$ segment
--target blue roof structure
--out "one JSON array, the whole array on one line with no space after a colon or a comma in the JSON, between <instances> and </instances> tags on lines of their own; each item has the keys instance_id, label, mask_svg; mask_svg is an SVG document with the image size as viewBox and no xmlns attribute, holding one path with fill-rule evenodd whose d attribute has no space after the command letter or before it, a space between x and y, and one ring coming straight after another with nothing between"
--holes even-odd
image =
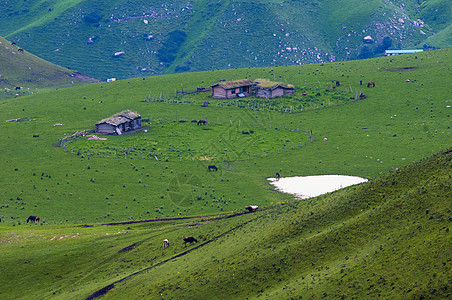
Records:
<instances>
[{"instance_id":1,"label":"blue roof structure","mask_svg":"<svg viewBox=\"0 0 452 300\"><path fill-rule=\"evenodd\" d=\"M385 54L386 56L393 55L405 54L414 53L422 52L424 50L420 49L415 49L411 50L385 50Z\"/></svg>"}]
</instances>

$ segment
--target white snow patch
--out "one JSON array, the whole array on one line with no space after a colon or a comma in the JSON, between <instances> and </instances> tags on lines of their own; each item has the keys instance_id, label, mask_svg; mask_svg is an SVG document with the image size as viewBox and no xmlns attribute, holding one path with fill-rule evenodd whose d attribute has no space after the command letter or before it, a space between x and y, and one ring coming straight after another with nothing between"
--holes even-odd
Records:
<instances>
[{"instance_id":1,"label":"white snow patch","mask_svg":"<svg viewBox=\"0 0 452 300\"><path fill-rule=\"evenodd\" d=\"M368 181L368 179L354 176L338 175L321 175L317 176L306 176L302 177L298 176L294 177L276 178L268 178L271 184L275 186L279 191L292 194L301 199L305 199L318 196L327 193L331 192L353 185L362 183Z\"/></svg>"}]
</instances>

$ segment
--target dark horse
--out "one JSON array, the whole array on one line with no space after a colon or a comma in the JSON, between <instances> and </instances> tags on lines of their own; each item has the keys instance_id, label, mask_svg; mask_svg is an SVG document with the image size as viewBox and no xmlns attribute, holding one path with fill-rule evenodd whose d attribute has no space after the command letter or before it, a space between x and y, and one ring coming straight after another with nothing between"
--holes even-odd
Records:
<instances>
[{"instance_id":1,"label":"dark horse","mask_svg":"<svg viewBox=\"0 0 452 300\"><path fill-rule=\"evenodd\" d=\"M40 218L35 216L29 216L27 220L27 224L30 220L32 224L33 223L36 222L34 221L39 222Z\"/></svg>"},{"instance_id":2,"label":"dark horse","mask_svg":"<svg viewBox=\"0 0 452 300\"><path fill-rule=\"evenodd\" d=\"M217 171L218 171L218 168L214 165L209 165L208 167L208 171L212 170Z\"/></svg>"},{"instance_id":3,"label":"dark horse","mask_svg":"<svg viewBox=\"0 0 452 300\"><path fill-rule=\"evenodd\" d=\"M205 120L199 120L197 123L197 125L203 125L207 123L207 121Z\"/></svg>"},{"instance_id":4,"label":"dark horse","mask_svg":"<svg viewBox=\"0 0 452 300\"><path fill-rule=\"evenodd\" d=\"M375 87L375 83L373 82L369 82L368 84L367 82L367 87L372 87L370 86Z\"/></svg>"},{"instance_id":5,"label":"dark horse","mask_svg":"<svg viewBox=\"0 0 452 300\"><path fill-rule=\"evenodd\" d=\"M196 243L198 242L197 239L193 238L195 237L189 236L191 237L186 237L184 238L184 242L185 248L188 241L190 244L190 246L192 242L196 242Z\"/></svg>"}]
</instances>

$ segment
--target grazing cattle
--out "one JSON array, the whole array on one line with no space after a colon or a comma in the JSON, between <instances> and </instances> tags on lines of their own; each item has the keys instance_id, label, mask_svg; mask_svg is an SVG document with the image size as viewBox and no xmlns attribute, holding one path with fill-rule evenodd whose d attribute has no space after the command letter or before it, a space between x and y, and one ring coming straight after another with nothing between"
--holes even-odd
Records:
<instances>
[{"instance_id":1,"label":"grazing cattle","mask_svg":"<svg viewBox=\"0 0 452 300\"><path fill-rule=\"evenodd\" d=\"M188 237L185 237L184 240L184 244L186 248L186 243L189 242L191 246L192 241L193 242L197 242L195 243L199 242L193 237L192 236Z\"/></svg>"},{"instance_id":2,"label":"grazing cattle","mask_svg":"<svg viewBox=\"0 0 452 300\"><path fill-rule=\"evenodd\" d=\"M367 87L375 87L375 83L373 82L369 82L368 84L367 82Z\"/></svg>"},{"instance_id":3,"label":"grazing cattle","mask_svg":"<svg viewBox=\"0 0 452 300\"><path fill-rule=\"evenodd\" d=\"M350 97L350 100L355 100L355 97Z\"/></svg>"},{"instance_id":4,"label":"grazing cattle","mask_svg":"<svg viewBox=\"0 0 452 300\"><path fill-rule=\"evenodd\" d=\"M208 167L208 171L215 170L213 171L218 171L218 168L214 165L209 165Z\"/></svg>"},{"instance_id":5,"label":"grazing cattle","mask_svg":"<svg viewBox=\"0 0 452 300\"><path fill-rule=\"evenodd\" d=\"M205 120L199 120L197 123L197 125L203 125L207 123L207 121Z\"/></svg>"},{"instance_id":6,"label":"grazing cattle","mask_svg":"<svg viewBox=\"0 0 452 300\"><path fill-rule=\"evenodd\" d=\"M31 222L32 223L39 222L40 218L36 216L29 216L27 220L27 224L30 220Z\"/></svg>"},{"instance_id":7,"label":"grazing cattle","mask_svg":"<svg viewBox=\"0 0 452 300\"><path fill-rule=\"evenodd\" d=\"M301 96L307 96L307 93L302 93Z\"/></svg>"},{"instance_id":8,"label":"grazing cattle","mask_svg":"<svg viewBox=\"0 0 452 300\"><path fill-rule=\"evenodd\" d=\"M22 88L18 86L17 87L16 85L15 90L21 90Z\"/></svg>"},{"instance_id":9,"label":"grazing cattle","mask_svg":"<svg viewBox=\"0 0 452 300\"><path fill-rule=\"evenodd\" d=\"M16 42L11 42L11 45L16 45Z\"/></svg>"},{"instance_id":10,"label":"grazing cattle","mask_svg":"<svg viewBox=\"0 0 452 300\"><path fill-rule=\"evenodd\" d=\"M163 249L164 249L169 246L170 243L169 243L168 239L164 239L163 242Z\"/></svg>"},{"instance_id":11,"label":"grazing cattle","mask_svg":"<svg viewBox=\"0 0 452 300\"><path fill-rule=\"evenodd\" d=\"M24 50L21 48L18 49L19 52L23 52Z\"/></svg>"},{"instance_id":12,"label":"grazing cattle","mask_svg":"<svg viewBox=\"0 0 452 300\"><path fill-rule=\"evenodd\" d=\"M258 208L258 206L254 206L250 205L252 206L247 206L244 208L250 212L253 212L257 210Z\"/></svg>"}]
</instances>

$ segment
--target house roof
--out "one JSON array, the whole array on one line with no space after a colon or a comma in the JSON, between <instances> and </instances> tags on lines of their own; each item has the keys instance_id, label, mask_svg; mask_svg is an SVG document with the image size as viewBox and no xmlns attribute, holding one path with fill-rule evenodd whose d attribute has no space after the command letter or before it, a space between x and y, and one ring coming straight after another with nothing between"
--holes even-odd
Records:
<instances>
[{"instance_id":1,"label":"house roof","mask_svg":"<svg viewBox=\"0 0 452 300\"><path fill-rule=\"evenodd\" d=\"M236 88L238 87L254 85L255 83L254 81L247 79L243 79L241 80L237 80L225 82L222 82L212 85L212 87L217 86L221 86L226 89Z\"/></svg>"},{"instance_id":2,"label":"house roof","mask_svg":"<svg viewBox=\"0 0 452 300\"><path fill-rule=\"evenodd\" d=\"M258 87L269 89L274 89L278 87L287 88L293 88L295 87L291 84L285 84L281 82L273 82L267 79L256 79L255 82L256 82Z\"/></svg>"},{"instance_id":3,"label":"house roof","mask_svg":"<svg viewBox=\"0 0 452 300\"><path fill-rule=\"evenodd\" d=\"M95 124L100 124L105 123L113 125L118 125L122 123L125 123L131 120L141 117L137 112L134 112L130 110L125 110L112 116L108 118L102 120Z\"/></svg>"}]
</instances>

